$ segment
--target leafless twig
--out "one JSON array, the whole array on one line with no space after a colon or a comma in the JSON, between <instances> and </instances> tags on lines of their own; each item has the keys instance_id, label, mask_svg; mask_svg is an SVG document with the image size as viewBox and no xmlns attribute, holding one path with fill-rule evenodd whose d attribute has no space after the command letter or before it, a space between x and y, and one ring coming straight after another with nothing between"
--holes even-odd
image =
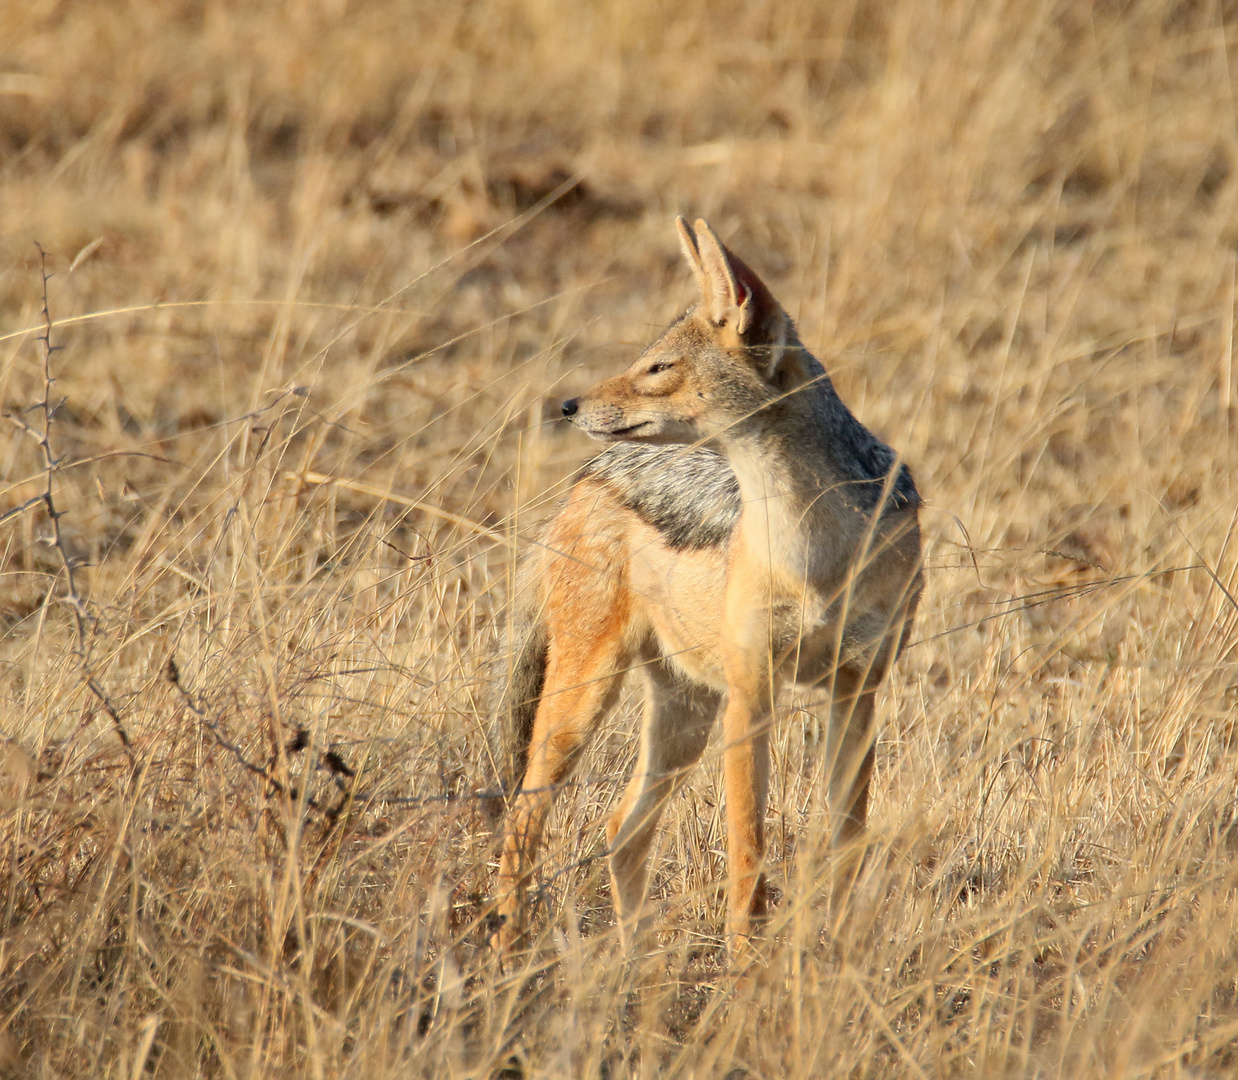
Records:
<instances>
[{"instance_id":1,"label":"leafless twig","mask_svg":"<svg viewBox=\"0 0 1238 1080\"><path fill-rule=\"evenodd\" d=\"M220 719L212 716L203 702L185 686L175 657L169 657L164 668L165 678L176 688L184 704L210 734L218 746L232 756L244 769L265 782L268 796L285 796L294 801L303 797L300 790L281 781L277 775L277 755L273 754L265 765L251 760L241 746L230 739ZM306 792L303 799L306 807L324 815L329 833L346 807L353 801L354 795L351 786L342 779L355 780L356 773L336 750L330 749L320 757L342 794L336 805L328 805ZM309 733L297 728L292 739L283 749L288 754L300 752L310 745Z\"/></svg>"},{"instance_id":2,"label":"leafless twig","mask_svg":"<svg viewBox=\"0 0 1238 1080\"><path fill-rule=\"evenodd\" d=\"M61 525L65 511L58 508L54 493L55 479L63 462L54 452L51 440L54 418L64 399L53 403L52 355L61 347L52 344L52 325L48 296L48 283L51 276L46 269L46 252L36 241L40 257L43 332L40 336L43 383L42 398L25 411L39 411L42 423L36 428L20 416L9 414L8 419L37 443L41 452L45 481L44 492L4 516L18 513L41 502L51 526L50 546L58 553L65 582L65 598L73 614L75 634L73 651L86 685L111 720L114 729L131 761L133 757L132 744L119 712L94 674L90 659L90 638L94 620L87 601L80 591L75 572L78 563L69 553Z\"/></svg>"}]
</instances>

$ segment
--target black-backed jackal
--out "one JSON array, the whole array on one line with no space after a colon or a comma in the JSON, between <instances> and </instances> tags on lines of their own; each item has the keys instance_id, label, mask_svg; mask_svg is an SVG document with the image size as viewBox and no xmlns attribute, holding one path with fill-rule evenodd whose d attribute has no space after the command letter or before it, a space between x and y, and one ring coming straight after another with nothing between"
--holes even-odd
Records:
<instances>
[{"instance_id":1,"label":"black-backed jackal","mask_svg":"<svg viewBox=\"0 0 1238 1080\"><path fill-rule=\"evenodd\" d=\"M702 297L624 372L563 403L563 414L586 434L613 445L584 468L561 511L523 567L512 636L517 655L504 707L510 769L522 782L508 810L497 887L501 945L512 945L524 930L524 898L554 794L617 697L624 672L640 671L648 687L635 773L607 829L613 898L622 935L630 943L645 901L647 855L662 811L704 751L717 715L722 713L729 880L727 935L732 948L745 943L765 906L762 866L770 755L770 723L778 687L787 680L829 690L831 706L827 747L833 842L841 845L864 830L875 745L874 697L908 634L922 586L917 491L908 468L842 404L822 366L799 341L792 321L754 272L722 244L704 220L692 227L678 220L680 242Z\"/></svg>"}]
</instances>

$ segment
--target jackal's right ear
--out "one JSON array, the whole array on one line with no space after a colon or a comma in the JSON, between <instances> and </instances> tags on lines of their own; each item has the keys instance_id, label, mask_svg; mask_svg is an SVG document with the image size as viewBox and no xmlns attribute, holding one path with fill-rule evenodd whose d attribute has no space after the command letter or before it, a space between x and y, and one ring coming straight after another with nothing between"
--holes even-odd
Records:
<instances>
[{"instance_id":1,"label":"jackal's right ear","mask_svg":"<svg viewBox=\"0 0 1238 1080\"><path fill-rule=\"evenodd\" d=\"M702 294L702 310L716 327L732 330L740 343L748 347L750 354L766 381L775 382L782 366L791 332L790 320L757 274L722 243L706 221L698 219L692 228L681 216L677 221L681 247L697 278Z\"/></svg>"},{"instance_id":2,"label":"jackal's right ear","mask_svg":"<svg viewBox=\"0 0 1238 1080\"><path fill-rule=\"evenodd\" d=\"M693 233L694 263L702 293L703 308L713 323L718 327L729 326L742 339L759 330L763 321L775 305L771 295L761 280L745 263L726 248L706 221L698 219ZM686 231L686 225L681 227L681 242Z\"/></svg>"}]
</instances>

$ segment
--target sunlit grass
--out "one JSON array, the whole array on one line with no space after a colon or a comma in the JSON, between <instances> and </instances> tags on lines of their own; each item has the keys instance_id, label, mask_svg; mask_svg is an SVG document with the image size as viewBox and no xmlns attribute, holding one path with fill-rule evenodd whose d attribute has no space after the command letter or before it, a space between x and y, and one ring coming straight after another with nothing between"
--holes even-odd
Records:
<instances>
[{"instance_id":1,"label":"sunlit grass","mask_svg":"<svg viewBox=\"0 0 1238 1080\"><path fill-rule=\"evenodd\" d=\"M60 557L38 504L0 523L0 1072L17 1076L697 1076L1231 1076L1238 1058L1234 720L1238 713L1238 415L1232 362L1238 213L1230 28L1211 5L1145 0L1126 5L922 3L395 3L307 0L293 4L9 5L0 11L0 385L5 412L29 419L42 394L37 239L51 254L57 508L91 615L82 665ZM756 970L728 972L719 955L725 868L718 750L668 813L652 880L662 928L653 954L625 962L613 935L601 823L634 756L631 708L621 709L559 800L543 872L537 948L501 970L486 945L498 752L487 700L506 667L498 644L514 566L591 447L553 422L557 401L618 367L693 297L671 226L675 212L704 217L768 280L856 413L906 456L926 497L927 588L913 642L884 692L870 852L845 911L831 911L820 756L812 696L787 701L775 740L770 876L779 896ZM36 497L46 482L36 443L11 423L3 447L0 513ZM86 674L106 693L133 745L132 765Z\"/></svg>"}]
</instances>

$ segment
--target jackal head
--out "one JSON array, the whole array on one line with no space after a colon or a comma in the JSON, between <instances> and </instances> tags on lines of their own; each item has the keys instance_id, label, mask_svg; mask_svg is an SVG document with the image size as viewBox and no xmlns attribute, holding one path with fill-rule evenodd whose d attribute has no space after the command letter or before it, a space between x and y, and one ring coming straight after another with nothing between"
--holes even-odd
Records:
<instances>
[{"instance_id":1,"label":"jackal head","mask_svg":"<svg viewBox=\"0 0 1238 1080\"><path fill-rule=\"evenodd\" d=\"M820 366L800 344L791 319L753 270L725 247L704 219L691 226L681 217L676 221L682 250L697 279L701 301L668 328L626 371L563 403L563 414L584 432L599 440L662 443L706 442L771 422L769 411L791 398L795 389L822 374Z\"/></svg>"}]
</instances>

